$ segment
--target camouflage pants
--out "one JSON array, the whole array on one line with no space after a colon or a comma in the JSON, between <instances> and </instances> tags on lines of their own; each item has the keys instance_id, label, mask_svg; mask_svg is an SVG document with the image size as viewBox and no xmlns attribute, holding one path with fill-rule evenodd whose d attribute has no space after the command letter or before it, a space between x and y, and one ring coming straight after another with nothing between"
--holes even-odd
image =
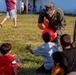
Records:
<instances>
[{"instance_id":1,"label":"camouflage pants","mask_svg":"<svg viewBox=\"0 0 76 75\"><path fill-rule=\"evenodd\" d=\"M61 35L65 34L66 31L64 27L60 27L62 28L57 30L56 29L57 37L55 40L55 41L58 46L62 46L60 44L60 39Z\"/></svg>"}]
</instances>

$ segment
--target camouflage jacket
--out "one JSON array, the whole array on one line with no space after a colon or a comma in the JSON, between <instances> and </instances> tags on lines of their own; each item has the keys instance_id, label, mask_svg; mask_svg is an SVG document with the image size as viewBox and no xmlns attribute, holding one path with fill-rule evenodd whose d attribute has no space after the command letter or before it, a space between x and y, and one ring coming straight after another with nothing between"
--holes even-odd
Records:
<instances>
[{"instance_id":1,"label":"camouflage jacket","mask_svg":"<svg viewBox=\"0 0 76 75\"><path fill-rule=\"evenodd\" d=\"M50 16L46 13L48 11L45 9L41 10L40 14L39 15L38 23L43 23L44 18L46 18L49 22L49 27L47 28L51 29L56 32L58 30L65 27L66 25L66 21L65 20L63 11L58 8L56 8L55 11L54 15L52 17L48 17Z\"/></svg>"}]
</instances>

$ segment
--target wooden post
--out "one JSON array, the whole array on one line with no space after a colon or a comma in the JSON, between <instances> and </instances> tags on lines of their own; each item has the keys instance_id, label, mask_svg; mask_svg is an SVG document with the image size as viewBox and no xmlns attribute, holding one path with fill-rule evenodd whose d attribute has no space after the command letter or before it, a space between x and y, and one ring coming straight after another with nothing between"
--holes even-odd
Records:
<instances>
[{"instance_id":1,"label":"wooden post","mask_svg":"<svg viewBox=\"0 0 76 75\"><path fill-rule=\"evenodd\" d=\"M21 13L21 4L22 0L20 0L20 15Z\"/></svg>"},{"instance_id":2,"label":"wooden post","mask_svg":"<svg viewBox=\"0 0 76 75\"><path fill-rule=\"evenodd\" d=\"M28 0L26 0L26 14L28 14Z\"/></svg>"}]
</instances>

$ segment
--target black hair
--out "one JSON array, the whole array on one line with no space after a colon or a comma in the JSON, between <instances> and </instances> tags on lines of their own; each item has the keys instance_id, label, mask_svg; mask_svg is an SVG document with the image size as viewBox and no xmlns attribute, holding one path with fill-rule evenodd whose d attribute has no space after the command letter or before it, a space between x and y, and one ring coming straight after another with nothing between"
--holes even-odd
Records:
<instances>
[{"instance_id":1,"label":"black hair","mask_svg":"<svg viewBox=\"0 0 76 75\"><path fill-rule=\"evenodd\" d=\"M71 39L70 35L66 34L63 34L60 38L60 42L62 46L66 47L70 45L71 43Z\"/></svg>"},{"instance_id":2,"label":"black hair","mask_svg":"<svg viewBox=\"0 0 76 75\"><path fill-rule=\"evenodd\" d=\"M7 54L11 49L11 44L7 43L3 43L0 47L0 50L3 55Z\"/></svg>"},{"instance_id":3,"label":"black hair","mask_svg":"<svg viewBox=\"0 0 76 75\"><path fill-rule=\"evenodd\" d=\"M64 61L62 60L63 56L62 58L62 53L58 51L56 52L55 52L52 54L53 60L57 63Z\"/></svg>"},{"instance_id":4,"label":"black hair","mask_svg":"<svg viewBox=\"0 0 76 75\"><path fill-rule=\"evenodd\" d=\"M46 32L48 33L44 33L43 35L43 39L45 42L46 43L50 41L51 40L51 36L50 33Z\"/></svg>"},{"instance_id":5,"label":"black hair","mask_svg":"<svg viewBox=\"0 0 76 75\"><path fill-rule=\"evenodd\" d=\"M52 55L52 57L55 63L59 63L59 66L63 68L64 68L64 71L66 69L64 64L63 61L64 61L62 52L56 51L58 52L54 52Z\"/></svg>"}]
</instances>

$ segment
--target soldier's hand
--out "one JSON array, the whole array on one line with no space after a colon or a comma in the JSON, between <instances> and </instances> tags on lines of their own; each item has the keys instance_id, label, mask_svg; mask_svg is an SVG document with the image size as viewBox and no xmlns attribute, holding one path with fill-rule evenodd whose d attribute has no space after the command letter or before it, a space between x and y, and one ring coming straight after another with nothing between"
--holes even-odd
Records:
<instances>
[{"instance_id":1,"label":"soldier's hand","mask_svg":"<svg viewBox=\"0 0 76 75\"><path fill-rule=\"evenodd\" d=\"M42 28L45 29L46 27L42 22Z\"/></svg>"},{"instance_id":2,"label":"soldier's hand","mask_svg":"<svg viewBox=\"0 0 76 75\"><path fill-rule=\"evenodd\" d=\"M55 31L55 39L57 37L57 33Z\"/></svg>"},{"instance_id":3,"label":"soldier's hand","mask_svg":"<svg viewBox=\"0 0 76 75\"><path fill-rule=\"evenodd\" d=\"M47 28L46 27L43 23L38 23L38 27L43 30Z\"/></svg>"}]
</instances>

